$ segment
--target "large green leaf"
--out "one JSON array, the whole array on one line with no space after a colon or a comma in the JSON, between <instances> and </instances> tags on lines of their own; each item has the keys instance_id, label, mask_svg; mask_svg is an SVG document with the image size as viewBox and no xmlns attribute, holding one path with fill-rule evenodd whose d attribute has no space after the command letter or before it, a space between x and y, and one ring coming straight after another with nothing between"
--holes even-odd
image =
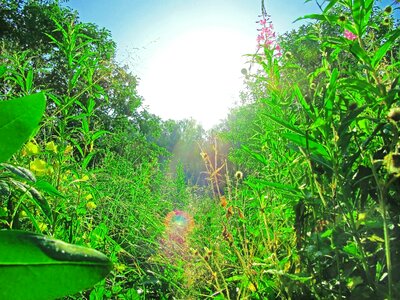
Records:
<instances>
[{"instance_id":1,"label":"large green leaf","mask_svg":"<svg viewBox=\"0 0 400 300\"><path fill-rule=\"evenodd\" d=\"M302 130L289 122L286 121L271 114L266 114L266 118L267 117L271 119L282 126L291 131L295 132L299 134L303 134L303 130Z\"/></svg>"},{"instance_id":2,"label":"large green leaf","mask_svg":"<svg viewBox=\"0 0 400 300\"><path fill-rule=\"evenodd\" d=\"M45 109L45 96L41 93L7 101L0 101L0 162L3 162L9 159L15 152L19 150L37 127Z\"/></svg>"},{"instance_id":3,"label":"large green leaf","mask_svg":"<svg viewBox=\"0 0 400 300\"><path fill-rule=\"evenodd\" d=\"M326 120L330 121L332 119L332 115L335 98L336 95L337 79L339 75L339 72L337 68L334 68L331 74L331 77L328 89L327 90L325 96L325 102L324 107L325 105L325 116Z\"/></svg>"},{"instance_id":4,"label":"large green leaf","mask_svg":"<svg viewBox=\"0 0 400 300\"><path fill-rule=\"evenodd\" d=\"M242 149L249 154L254 158L260 162L265 165L268 165L268 160L262 155L258 153L251 150L251 149L244 145L241 145Z\"/></svg>"},{"instance_id":5,"label":"large green leaf","mask_svg":"<svg viewBox=\"0 0 400 300\"><path fill-rule=\"evenodd\" d=\"M337 21L338 17L338 16L333 15L321 14L311 14L307 15L297 18L294 22L301 20L308 19L312 19L322 21L326 21L330 23L334 23Z\"/></svg>"},{"instance_id":6,"label":"large green leaf","mask_svg":"<svg viewBox=\"0 0 400 300\"><path fill-rule=\"evenodd\" d=\"M309 137L293 133L284 133L283 136L292 142L296 144L296 145L308 150L311 154L315 154L320 155L325 158L329 160L330 160L330 157L328 152L324 146L316 141L313 140Z\"/></svg>"},{"instance_id":7,"label":"large green leaf","mask_svg":"<svg viewBox=\"0 0 400 300\"><path fill-rule=\"evenodd\" d=\"M293 93L293 94L297 99L302 106L304 110L307 114L308 116L311 120L315 120L316 118L315 112L313 111L313 107L308 104L301 91L299 87L297 86L295 86Z\"/></svg>"},{"instance_id":8,"label":"large green leaf","mask_svg":"<svg viewBox=\"0 0 400 300\"><path fill-rule=\"evenodd\" d=\"M104 254L92 249L65 243L61 241L49 238L42 235L21 231L8 230L4 231L0 231L0 299L26 299L35 300L56 299L89 288L102 279L110 272L112 265L110 261Z\"/></svg>"},{"instance_id":9,"label":"large green leaf","mask_svg":"<svg viewBox=\"0 0 400 300\"><path fill-rule=\"evenodd\" d=\"M378 64L386 54L391 48L395 41L400 35L400 30L398 29L391 33L390 35L387 39L385 43L382 45L380 47L376 52L374 56L371 61L372 67L375 68L376 68Z\"/></svg>"}]
</instances>

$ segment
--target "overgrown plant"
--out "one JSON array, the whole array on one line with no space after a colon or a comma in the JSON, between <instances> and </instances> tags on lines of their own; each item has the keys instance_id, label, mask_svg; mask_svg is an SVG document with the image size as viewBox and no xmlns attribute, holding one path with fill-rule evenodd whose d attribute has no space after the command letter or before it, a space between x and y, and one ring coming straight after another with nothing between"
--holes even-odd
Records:
<instances>
[{"instance_id":1,"label":"overgrown plant","mask_svg":"<svg viewBox=\"0 0 400 300\"><path fill-rule=\"evenodd\" d=\"M89 288L108 274L112 266L109 260L104 254L91 249L69 244L37 234L31 232L15 230L2 230L0 234L1 238L0 243L1 289L0 294L3 299L24 299L29 294L30 299L52 299L74 293ZM1 208L3 212L8 212L8 216L1 216L1 220L10 228L16 227L15 223L19 222L19 211L29 215L32 221L36 226L36 221L30 208L33 202L33 210L40 208L51 222L52 216L50 208L44 197L35 188L36 178L30 171L21 167L3 163L7 160L18 150L37 127L45 108L45 98L42 93L22 98L0 102L0 136L2 141L0 153L0 161L3 168L0 179L1 189ZM30 118L27 117L27 107L30 111ZM7 171L16 176L9 175ZM10 187L15 185L15 189Z\"/></svg>"},{"instance_id":2,"label":"overgrown plant","mask_svg":"<svg viewBox=\"0 0 400 300\"><path fill-rule=\"evenodd\" d=\"M303 285L303 294L309 294L308 297L341 299L346 297L380 299L396 299L399 294L399 287L397 283L399 222L398 217L397 172L395 168L398 150L397 109L399 99L398 52L399 29L392 25L395 21L389 13L393 10L388 6L382 13L374 7L375 1L331 1L322 8L322 13L304 17L317 20L305 38L316 41L322 54L319 66L309 74L309 87L291 82L292 88L285 88L284 83L287 75L297 68L296 63L301 61L286 49L281 58L268 42L263 47L264 53L255 56L265 75L256 75L256 85L263 85L258 100L265 105L260 123L260 135L265 134L273 128L280 131L280 146L285 139L289 150L275 166L256 151L255 146L242 148L256 159L264 162L270 175L282 175L282 169L276 169L284 164L289 173L285 180L276 176L272 182L256 179L255 183L277 190L280 198L289 193L294 205L297 252L302 262L297 270L312 280ZM272 140L265 140L266 151L271 151L273 158L278 152ZM385 15L385 28L383 32L378 27L380 23L379 14ZM273 126L262 120L273 120ZM285 115L279 114L278 109L285 110ZM281 184L289 179L289 185ZM291 161L297 163L289 168Z\"/></svg>"}]
</instances>

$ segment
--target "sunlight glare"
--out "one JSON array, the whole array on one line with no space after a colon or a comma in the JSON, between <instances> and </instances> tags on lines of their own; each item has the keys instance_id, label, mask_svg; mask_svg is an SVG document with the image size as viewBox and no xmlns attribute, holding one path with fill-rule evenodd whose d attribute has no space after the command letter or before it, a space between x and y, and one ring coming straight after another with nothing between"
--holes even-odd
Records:
<instances>
[{"instance_id":1,"label":"sunlight glare","mask_svg":"<svg viewBox=\"0 0 400 300\"><path fill-rule=\"evenodd\" d=\"M188 32L171 41L164 47L159 48L148 68L143 74L138 90L145 99L145 105L149 106L151 112L165 119L174 119L193 118L202 124L204 128L209 129L227 114L228 110L238 98L243 79L240 71L246 60L243 55L249 53L245 46L252 45L253 37L247 37L239 32L223 28L207 28L199 30Z\"/></svg>"}]
</instances>

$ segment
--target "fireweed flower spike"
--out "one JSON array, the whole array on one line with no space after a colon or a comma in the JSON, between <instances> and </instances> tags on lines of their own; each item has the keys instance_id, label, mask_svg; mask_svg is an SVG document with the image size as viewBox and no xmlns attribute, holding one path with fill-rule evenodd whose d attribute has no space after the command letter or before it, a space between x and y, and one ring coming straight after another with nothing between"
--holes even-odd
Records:
<instances>
[{"instance_id":1,"label":"fireweed flower spike","mask_svg":"<svg viewBox=\"0 0 400 300\"><path fill-rule=\"evenodd\" d=\"M259 48L263 47L274 51L274 55L276 56L280 56L282 55L281 48L276 39L276 33L274 32L274 28L272 23L269 18L269 15L264 15L258 22L261 26L262 27L258 29L259 33L257 37L257 42L258 48Z\"/></svg>"},{"instance_id":2,"label":"fireweed flower spike","mask_svg":"<svg viewBox=\"0 0 400 300\"><path fill-rule=\"evenodd\" d=\"M347 39L352 41L356 39L357 37L357 36L348 30L346 29L344 32L344 37Z\"/></svg>"}]
</instances>

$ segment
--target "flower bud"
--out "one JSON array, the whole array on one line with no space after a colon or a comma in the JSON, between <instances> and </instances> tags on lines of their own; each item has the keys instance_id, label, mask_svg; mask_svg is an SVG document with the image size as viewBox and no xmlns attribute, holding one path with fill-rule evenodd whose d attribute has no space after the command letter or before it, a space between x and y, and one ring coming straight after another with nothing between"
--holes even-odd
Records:
<instances>
[{"instance_id":1,"label":"flower bud","mask_svg":"<svg viewBox=\"0 0 400 300\"><path fill-rule=\"evenodd\" d=\"M389 5L385 7L384 12L384 13L388 15L392 13L393 11L393 10L392 6Z\"/></svg>"}]
</instances>

